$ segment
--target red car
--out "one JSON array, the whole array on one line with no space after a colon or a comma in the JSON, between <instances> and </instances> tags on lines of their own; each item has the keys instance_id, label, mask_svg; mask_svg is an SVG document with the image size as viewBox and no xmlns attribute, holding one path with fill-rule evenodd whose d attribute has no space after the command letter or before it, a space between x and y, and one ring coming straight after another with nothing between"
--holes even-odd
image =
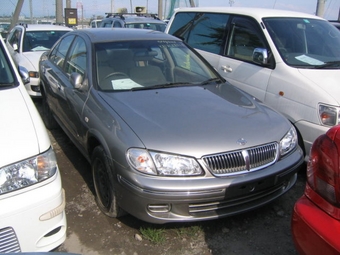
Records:
<instances>
[{"instance_id":1,"label":"red car","mask_svg":"<svg viewBox=\"0 0 340 255\"><path fill-rule=\"evenodd\" d=\"M329 255L336 254L340 254L340 160L340 125L331 128L326 134L320 136L314 143L311 150L310 157L307 167L307 181L304 194L295 204L291 223L293 240L296 248L299 254L314 255L325 254Z\"/></svg>"}]
</instances>

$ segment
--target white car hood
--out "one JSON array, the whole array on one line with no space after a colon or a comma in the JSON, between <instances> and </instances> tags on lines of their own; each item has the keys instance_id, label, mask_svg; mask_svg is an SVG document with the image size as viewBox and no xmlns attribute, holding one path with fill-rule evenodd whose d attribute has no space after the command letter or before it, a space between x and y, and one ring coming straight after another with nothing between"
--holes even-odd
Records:
<instances>
[{"instance_id":1,"label":"white car hood","mask_svg":"<svg viewBox=\"0 0 340 255\"><path fill-rule=\"evenodd\" d=\"M332 70L326 69L298 69L301 74L327 93L328 94L335 99L337 103L340 104L340 70L336 69Z\"/></svg>"},{"instance_id":2,"label":"white car hood","mask_svg":"<svg viewBox=\"0 0 340 255\"><path fill-rule=\"evenodd\" d=\"M24 58L21 59L19 65L24 66L29 71L38 71L40 56L46 51L36 51L34 52L27 52L23 53Z\"/></svg>"},{"instance_id":3,"label":"white car hood","mask_svg":"<svg viewBox=\"0 0 340 255\"><path fill-rule=\"evenodd\" d=\"M34 118L31 114L29 109L31 109L31 102L27 102L22 90L17 88L10 88L12 89L2 90L0 94L0 137L0 168L7 165L39 154L39 146L37 132L41 130L36 130L36 129L33 123Z\"/></svg>"}]
</instances>

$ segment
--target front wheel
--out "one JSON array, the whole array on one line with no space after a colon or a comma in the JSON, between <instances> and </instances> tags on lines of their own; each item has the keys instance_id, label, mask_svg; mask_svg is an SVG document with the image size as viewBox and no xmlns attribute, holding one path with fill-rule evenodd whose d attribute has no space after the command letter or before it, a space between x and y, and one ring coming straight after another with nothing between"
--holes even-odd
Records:
<instances>
[{"instance_id":1,"label":"front wheel","mask_svg":"<svg viewBox=\"0 0 340 255\"><path fill-rule=\"evenodd\" d=\"M114 181L114 177L108 162L107 156L102 146L99 146L94 149L92 159L92 173L95 191L96 193L96 202L101 211L107 216L116 218L121 216L125 214L123 210L118 206L117 201L115 188Z\"/></svg>"}]
</instances>

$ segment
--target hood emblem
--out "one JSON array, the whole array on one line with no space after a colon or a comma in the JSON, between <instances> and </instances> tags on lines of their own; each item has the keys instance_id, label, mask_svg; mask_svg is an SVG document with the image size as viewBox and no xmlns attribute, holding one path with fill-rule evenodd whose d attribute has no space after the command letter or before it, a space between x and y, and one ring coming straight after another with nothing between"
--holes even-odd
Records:
<instances>
[{"instance_id":1,"label":"hood emblem","mask_svg":"<svg viewBox=\"0 0 340 255\"><path fill-rule=\"evenodd\" d=\"M243 138L239 138L237 141L238 144L244 146L247 142L248 141Z\"/></svg>"}]
</instances>

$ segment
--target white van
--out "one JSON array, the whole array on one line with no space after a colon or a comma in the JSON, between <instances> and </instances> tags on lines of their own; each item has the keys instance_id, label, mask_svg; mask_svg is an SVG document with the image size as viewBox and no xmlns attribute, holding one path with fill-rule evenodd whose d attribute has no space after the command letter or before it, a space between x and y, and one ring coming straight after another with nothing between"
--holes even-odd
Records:
<instances>
[{"instance_id":1,"label":"white van","mask_svg":"<svg viewBox=\"0 0 340 255\"><path fill-rule=\"evenodd\" d=\"M65 193L61 183L61 178L56 159L47 131L33 102L25 88L1 36L0 37L0 140L0 248L0 253L41 252L46 252L54 249L64 242L66 235ZM22 72L26 77L25 82L29 81L28 71L26 70Z\"/></svg>"},{"instance_id":2,"label":"white van","mask_svg":"<svg viewBox=\"0 0 340 255\"><path fill-rule=\"evenodd\" d=\"M339 124L340 118L340 32L326 20L313 15L288 11L270 9L223 7L197 7L195 8L181 8L176 10L169 23L165 32L176 36L200 52L218 71L222 76L236 86L251 94L285 115L296 127L302 142L300 144L308 158L310 148L314 140L333 126ZM262 123L266 125L271 123Z\"/></svg>"}]
</instances>

